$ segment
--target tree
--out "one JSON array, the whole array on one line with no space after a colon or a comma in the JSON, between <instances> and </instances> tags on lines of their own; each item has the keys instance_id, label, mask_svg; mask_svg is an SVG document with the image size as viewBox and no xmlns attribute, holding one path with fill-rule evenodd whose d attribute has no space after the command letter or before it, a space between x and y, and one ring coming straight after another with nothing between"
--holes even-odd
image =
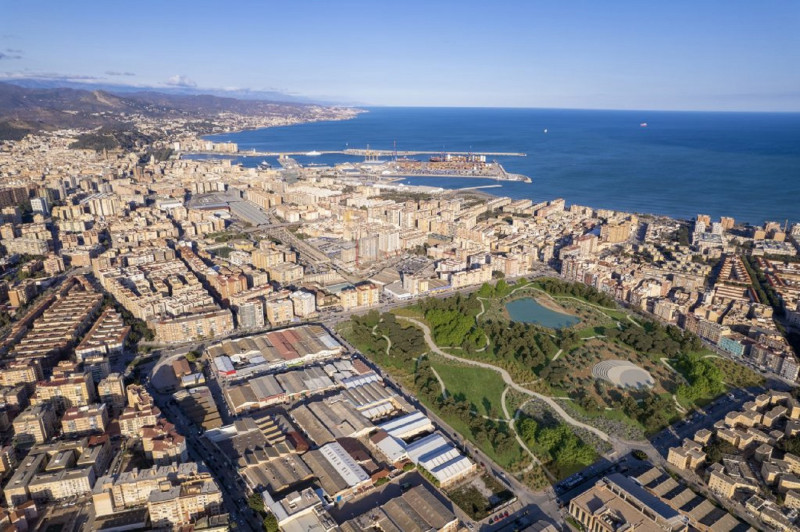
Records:
<instances>
[{"instance_id":1,"label":"tree","mask_svg":"<svg viewBox=\"0 0 800 532\"><path fill-rule=\"evenodd\" d=\"M260 493L253 493L248 497L247 502L249 507L260 514L265 514L265 509L263 499Z\"/></svg>"},{"instance_id":2,"label":"tree","mask_svg":"<svg viewBox=\"0 0 800 532\"><path fill-rule=\"evenodd\" d=\"M780 447L786 452L791 453L795 455L800 455L800 436L794 436L783 439L780 443Z\"/></svg>"},{"instance_id":3,"label":"tree","mask_svg":"<svg viewBox=\"0 0 800 532\"><path fill-rule=\"evenodd\" d=\"M276 517L271 513L266 515L263 521L264 530L267 532L279 532L280 530Z\"/></svg>"}]
</instances>

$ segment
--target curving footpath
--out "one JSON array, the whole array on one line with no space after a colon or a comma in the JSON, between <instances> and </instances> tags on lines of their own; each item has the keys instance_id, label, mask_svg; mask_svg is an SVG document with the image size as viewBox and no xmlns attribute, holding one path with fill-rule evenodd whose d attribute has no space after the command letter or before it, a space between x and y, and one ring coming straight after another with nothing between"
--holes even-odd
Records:
<instances>
[{"instance_id":1,"label":"curving footpath","mask_svg":"<svg viewBox=\"0 0 800 532\"><path fill-rule=\"evenodd\" d=\"M447 390L444 382L435 369L431 365L430 367L431 371L437 380L439 384L443 398L446 399L447 397Z\"/></svg>"},{"instance_id":2,"label":"curving footpath","mask_svg":"<svg viewBox=\"0 0 800 532\"><path fill-rule=\"evenodd\" d=\"M425 340L431 350L442 357L462 363L494 371L500 374L507 386L519 392L541 400L548 404L551 408L569 424L591 432L604 441L609 442L613 440L608 434L594 427L578 421L573 418L551 398L532 391L517 384L513 380L505 369L486 363L474 360L458 357L443 351L433 341L429 327L425 324L415 319L401 316L397 318L413 324L423 331Z\"/></svg>"},{"instance_id":3,"label":"curving footpath","mask_svg":"<svg viewBox=\"0 0 800 532\"><path fill-rule=\"evenodd\" d=\"M382 338L386 340L387 344L386 349L386 355L389 356L389 354L392 344L391 340L388 336L384 335L381 335Z\"/></svg>"},{"instance_id":4,"label":"curving footpath","mask_svg":"<svg viewBox=\"0 0 800 532\"><path fill-rule=\"evenodd\" d=\"M556 483L557 481L556 477L543 465L541 461L529 448L517 431L516 426L516 411L514 417L510 416L506 404L506 397L507 393L510 388L506 385L501 396L501 405L508 424L512 431L519 446L531 457L532 461L531 465L516 473L526 473L532 469L533 469L534 465L538 465L551 482Z\"/></svg>"}]
</instances>

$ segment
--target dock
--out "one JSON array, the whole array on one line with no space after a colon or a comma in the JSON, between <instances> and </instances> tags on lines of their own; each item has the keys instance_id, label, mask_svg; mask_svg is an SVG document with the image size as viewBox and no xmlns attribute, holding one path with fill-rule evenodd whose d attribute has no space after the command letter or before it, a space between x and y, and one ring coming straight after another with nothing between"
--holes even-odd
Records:
<instances>
[{"instance_id":1,"label":"dock","mask_svg":"<svg viewBox=\"0 0 800 532\"><path fill-rule=\"evenodd\" d=\"M254 149L229 153L214 151L190 151L186 154L231 156L254 157L284 157L330 155L341 155L360 156L373 158L384 157L404 157L416 155L429 155L433 156L441 155L500 157L526 157L527 153L513 152L474 152L452 151L398 150L354 149L302 152L298 151L276 152L259 152Z\"/></svg>"}]
</instances>

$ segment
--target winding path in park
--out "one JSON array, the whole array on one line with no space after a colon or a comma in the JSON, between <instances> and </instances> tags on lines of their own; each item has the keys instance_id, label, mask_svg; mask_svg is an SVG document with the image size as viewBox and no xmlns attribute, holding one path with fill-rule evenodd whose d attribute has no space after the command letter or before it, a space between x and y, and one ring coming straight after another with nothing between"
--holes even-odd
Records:
<instances>
[{"instance_id":1,"label":"winding path in park","mask_svg":"<svg viewBox=\"0 0 800 532\"><path fill-rule=\"evenodd\" d=\"M437 380L440 386L442 396L445 400L447 397L447 390L444 382L436 370L432 365L430 368L433 374Z\"/></svg>"},{"instance_id":2,"label":"winding path in park","mask_svg":"<svg viewBox=\"0 0 800 532\"><path fill-rule=\"evenodd\" d=\"M555 483L557 480L555 476L544 466L540 460L529 448L517 431L516 426L517 413L519 410L516 411L514 416L510 416L506 405L506 397L507 393L510 388L506 385L501 396L501 404L503 412L509 426L513 432L518 445L532 458L532 464L517 473L526 473L532 469L534 465L538 465L551 482Z\"/></svg>"},{"instance_id":3,"label":"winding path in park","mask_svg":"<svg viewBox=\"0 0 800 532\"><path fill-rule=\"evenodd\" d=\"M444 351L433 341L430 329L427 325L413 318L398 315L398 319L412 324L422 330L427 344L431 351L449 360L485 369L499 373L508 387L528 396L543 401L567 423L576 427L590 432L602 440L612 445L617 453L624 454L633 449L640 449L646 452L652 450L649 442L624 440L608 434L597 428L579 421L570 416L553 398L532 391L514 382L507 370L488 363L456 356Z\"/></svg>"}]
</instances>

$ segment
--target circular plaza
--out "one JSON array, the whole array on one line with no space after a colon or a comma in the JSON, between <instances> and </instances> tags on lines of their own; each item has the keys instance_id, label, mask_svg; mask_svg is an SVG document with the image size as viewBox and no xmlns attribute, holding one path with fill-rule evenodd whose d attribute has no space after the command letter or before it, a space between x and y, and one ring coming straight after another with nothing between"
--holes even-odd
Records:
<instances>
[{"instance_id":1,"label":"circular plaza","mask_svg":"<svg viewBox=\"0 0 800 532\"><path fill-rule=\"evenodd\" d=\"M624 388L643 389L647 389L651 388L655 385L655 381L649 372L634 364L628 361L622 360L608 360L598 363L592 370L592 374L595 378L604 380L616 386Z\"/></svg>"}]
</instances>

